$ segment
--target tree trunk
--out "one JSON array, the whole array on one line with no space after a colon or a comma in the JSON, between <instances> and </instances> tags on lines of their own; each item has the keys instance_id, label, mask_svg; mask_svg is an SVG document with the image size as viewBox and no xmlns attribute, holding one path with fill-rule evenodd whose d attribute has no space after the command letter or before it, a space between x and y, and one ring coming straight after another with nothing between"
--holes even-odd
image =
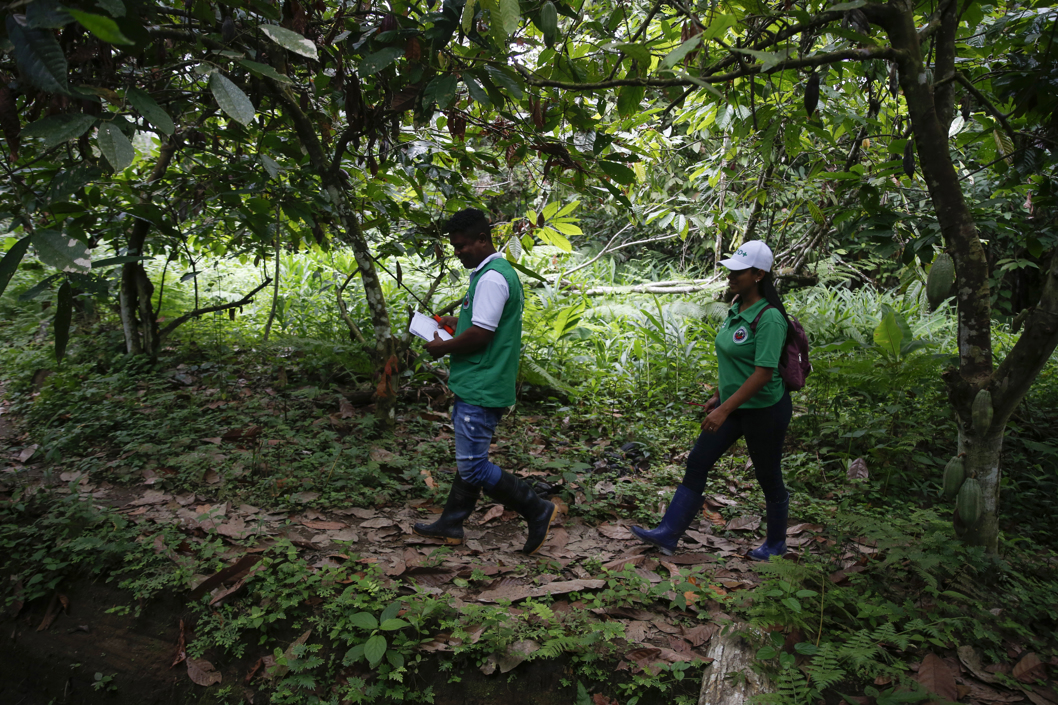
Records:
<instances>
[{"instance_id":1,"label":"tree trunk","mask_svg":"<svg viewBox=\"0 0 1058 705\"><path fill-rule=\"evenodd\" d=\"M141 262L128 262L122 265L122 275L119 294L120 313L125 337L127 354L134 355L146 353L157 356L159 340L157 321L152 308L153 287ZM150 202L152 195L152 185L164 176L176 151L177 141L175 135L161 145L157 161L146 181L147 186L140 202ZM125 255L141 256L151 227L149 221L139 218L134 221L127 244Z\"/></svg>"},{"instance_id":2,"label":"tree trunk","mask_svg":"<svg viewBox=\"0 0 1058 705\"><path fill-rule=\"evenodd\" d=\"M300 140L308 155L312 168L320 178L326 194L338 216L359 268L362 282L375 336L374 362L378 381L375 398L376 415L387 429L395 424L396 389L400 367L400 341L393 333L384 294L369 246L349 197L348 190L339 175L338 160L342 156L337 154L333 164L328 159L316 130L316 126L300 108L297 98L289 88L268 78L268 85L271 92L289 115ZM344 150L345 140L339 142Z\"/></svg>"},{"instance_id":3,"label":"tree trunk","mask_svg":"<svg viewBox=\"0 0 1058 705\"><path fill-rule=\"evenodd\" d=\"M960 429L958 443L958 453L965 454L963 459L967 477L977 478L982 490L984 510L978 522L970 527L960 519L956 519L955 524L956 533L965 542L971 545L984 547L987 552L995 554L998 550L998 512L1001 474L1000 459L1004 435L1002 431L990 431L980 435L973 432L967 433Z\"/></svg>"}]
</instances>

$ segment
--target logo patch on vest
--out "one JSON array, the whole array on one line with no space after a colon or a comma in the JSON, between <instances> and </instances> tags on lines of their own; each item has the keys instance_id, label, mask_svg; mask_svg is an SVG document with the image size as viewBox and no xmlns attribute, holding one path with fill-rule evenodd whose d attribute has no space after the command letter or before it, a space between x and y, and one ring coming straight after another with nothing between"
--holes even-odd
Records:
<instances>
[{"instance_id":1,"label":"logo patch on vest","mask_svg":"<svg viewBox=\"0 0 1058 705\"><path fill-rule=\"evenodd\" d=\"M733 334L732 339L735 344L741 344L745 342L748 338L748 332L745 326L740 326Z\"/></svg>"},{"instance_id":2,"label":"logo patch on vest","mask_svg":"<svg viewBox=\"0 0 1058 705\"><path fill-rule=\"evenodd\" d=\"M469 307L470 303L470 301L469 294L467 294L464 299L464 300L461 307L465 309Z\"/></svg>"}]
</instances>

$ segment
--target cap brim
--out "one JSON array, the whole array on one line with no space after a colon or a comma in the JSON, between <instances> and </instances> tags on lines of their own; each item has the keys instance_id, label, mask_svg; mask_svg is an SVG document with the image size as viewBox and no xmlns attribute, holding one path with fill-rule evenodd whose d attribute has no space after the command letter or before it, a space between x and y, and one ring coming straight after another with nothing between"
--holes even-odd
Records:
<instances>
[{"instance_id":1,"label":"cap brim","mask_svg":"<svg viewBox=\"0 0 1058 705\"><path fill-rule=\"evenodd\" d=\"M731 258L729 259L721 260L719 264L731 270L738 271L750 268L751 266L743 261Z\"/></svg>"}]
</instances>

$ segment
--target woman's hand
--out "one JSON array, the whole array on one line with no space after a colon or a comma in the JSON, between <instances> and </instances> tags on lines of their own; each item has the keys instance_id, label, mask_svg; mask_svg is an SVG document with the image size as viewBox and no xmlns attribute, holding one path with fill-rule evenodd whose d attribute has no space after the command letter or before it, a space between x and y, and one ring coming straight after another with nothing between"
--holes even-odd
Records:
<instances>
[{"instance_id":1,"label":"woman's hand","mask_svg":"<svg viewBox=\"0 0 1058 705\"><path fill-rule=\"evenodd\" d=\"M717 408L720 404L720 399L718 394L714 394L703 406L707 414L711 412Z\"/></svg>"},{"instance_id":2,"label":"woman's hand","mask_svg":"<svg viewBox=\"0 0 1058 705\"><path fill-rule=\"evenodd\" d=\"M714 433L724 424L730 413L721 406L716 406L701 423L701 427L704 432L710 433Z\"/></svg>"}]
</instances>

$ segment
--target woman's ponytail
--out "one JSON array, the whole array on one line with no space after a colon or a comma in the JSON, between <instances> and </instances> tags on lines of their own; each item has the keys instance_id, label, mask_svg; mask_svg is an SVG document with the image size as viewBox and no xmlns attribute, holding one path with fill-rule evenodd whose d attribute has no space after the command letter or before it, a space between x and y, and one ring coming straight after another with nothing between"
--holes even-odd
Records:
<instances>
[{"instance_id":1,"label":"woman's ponytail","mask_svg":"<svg viewBox=\"0 0 1058 705\"><path fill-rule=\"evenodd\" d=\"M781 300L774 283L773 272L767 271L757 286L761 295L771 307L775 308L780 312L787 323L788 329L788 334L791 329L789 325L789 316Z\"/></svg>"}]
</instances>

